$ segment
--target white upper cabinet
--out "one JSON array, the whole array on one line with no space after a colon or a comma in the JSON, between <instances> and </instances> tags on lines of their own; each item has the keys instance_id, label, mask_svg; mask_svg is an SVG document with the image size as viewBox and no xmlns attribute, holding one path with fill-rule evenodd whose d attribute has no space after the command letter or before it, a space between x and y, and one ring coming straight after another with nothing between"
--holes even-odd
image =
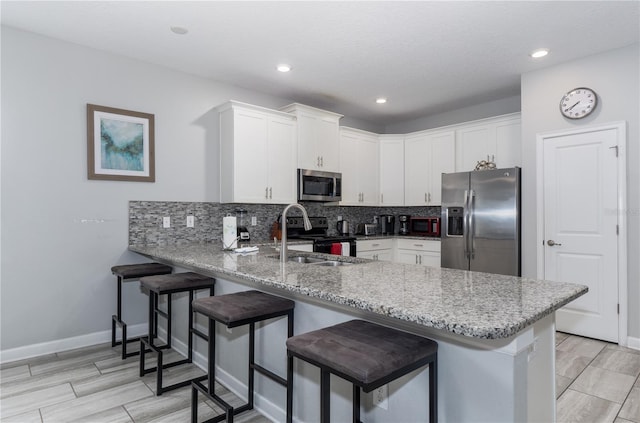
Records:
<instances>
[{"instance_id":1,"label":"white upper cabinet","mask_svg":"<svg viewBox=\"0 0 640 423\"><path fill-rule=\"evenodd\" d=\"M220 203L276 203L281 204L296 202L296 123L294 117L285 113L237 102L228 102L218 108L220 112Z\"/></svg>"},{"instance_id":2,"label":"white upper cabinet","mask_svg":"<svg viewBox=\"0 0 640 423\"><path fill-rule=\"evenodd\" d=\"M519 113L500 117L482 120L468 125L460 125L456 130L456 171L469 171L474 170L478 162L484 160L492 161L500 168L507 168L521 165L521 119Z\"/></svg>"},{"instance_id":3,"label":"white upper cabinet","mask_svg":"<svg viewBox=\"0 0 640 423\"><path fill-rule=\"evenodd\" d=\"M405 206L441 205L441 174L455 172L455 132L451 130L440 132L425 132L410 134L405 137L404 154Z\"/></svg>"},{"instance_id":4,"label":"white upper cabinet","mask_svg":"<svg viewBox=\"0 0 640 423\"><path fill-rule=\"evenodd\" d=\"M341 205L350 205L373 206L378 205L378 182L379 178L378 167L378 135L369 132L343 127L340 130L340 171L342 175L342 198Z\"/></svg>"},{"instance_id":5,"label":"white upper cabinet","mask_svg":"<svg viewBox=\"0 0 640 423\"><path fill-rule=\"evenodd\" d=\"M339 121L342 115L300 104L294 103L279 110L294 114L297 119L297 144L298 148L297 163L297 168L338 172L340 167L339 156Z\"/></svg>"},{"instance_id":6,"label":"white upper cabinet","mask_svg":"<svg viewBox=\"0 0 640 423\"><path fill-rule=\"evenodd\" d=\"M379 179L380 193L379 206L404 206L404 135L379 135L379 163L380 175Z\"/></svg>"}]
</instances>

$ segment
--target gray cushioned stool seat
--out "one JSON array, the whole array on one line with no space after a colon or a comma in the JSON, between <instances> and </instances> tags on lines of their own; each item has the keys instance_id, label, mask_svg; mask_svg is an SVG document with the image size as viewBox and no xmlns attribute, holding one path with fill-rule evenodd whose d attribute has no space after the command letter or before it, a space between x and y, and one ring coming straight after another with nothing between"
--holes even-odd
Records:
<instances>
[{"instance_id":1,"label":"gray cushioned stool seat","mask_svg":"<svg viewBox=\"0 0 640 423\"><path fill-rule=\"evenodd\" d=\"M173 292L201 289L213 286L216 279L192 272L184 272L182 273L178 273L162 275L149 276L141 278L140 281L141 286L145 288L161 295Z\"/></svg>"},{"instance_id":2,"label":"gray cushioned stool seat","mask_svg":"<svg viewBox=\"0 0 640 423\"><path fill-rule=\"evenodd\" d=\"M334 374L352 383L352 423L360 423L360 391L369 392L424 366L429 365L429 400L428 417L430 423L437 423L437 343L429 339L361 320L354 320L289 338L286 342L288 356L296 357L320 368L320 423L330 423L330 375ZM287 422L291 423L293 419L292 410L287 410ZM410 421L420 419L413 416L407 416ZM291 378L287 389L293 390Z\"/></svg>"},{"instance_id":3,"label":"gray cushioned stool seat","mask_svg":"<svg viewBox=\"0 0 640 423\"><path fill-rule=\"evenodd\" d=\"M242 292L196 299L193 303L193 310L231 327L243 325L250 321L261 320L266 319L268 315L276 314L281 315L286 311L294 309L295 305L294 301L253 290Z\"/></svg>"},{"instance_id":4,"label":"gray cushioned stool seat","mask_svg":"<svg viewBox=\"0 0 640 423\"><path fill-rule=\"evenodd\" d=\"M429 339L361 320L353 320L344 323L288 338L286 344L289 351L332 369L337 374L361 386L365 392L369 392L389 382L388 377L411 367L418 368L429 362L437 351L437 343Z\"/></svg>"},{"instance_id":5,"label":"gray cushioned stool seat","mask_svg":"<svg viewBox=\"0 0 640 423\"><path fill-rule=\"evenodd\" d=\"M129 279L138 278L146 276L165 274L169 274L173 271L171 266L158 263L143 263L141 264L117 265L111 268L112 273L125 279Z\"/></svg>"}]
</instances>

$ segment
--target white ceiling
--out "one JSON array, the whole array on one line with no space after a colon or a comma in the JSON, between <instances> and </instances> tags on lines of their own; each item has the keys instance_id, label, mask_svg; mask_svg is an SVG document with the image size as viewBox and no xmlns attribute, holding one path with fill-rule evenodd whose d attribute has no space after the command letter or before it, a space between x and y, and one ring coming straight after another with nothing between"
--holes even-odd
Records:
<instances>
[{"instance_id":1,"label":"white ceiling","mask_svg":"<svg viewBox=\"0 0 640 423\"><path fill-rule=\"evenodd\" d=\"M2 24L123 55L300 102L384 125L520 94L520 74L574 59L639 42L640 1L385 1L371 2L357 1L275 2L223 1L169 2L48 1L42 2L2 0L0 4ZM536 61L527 56L534 48L550 48L547 58ZM282 62L290 63L294 69L288 74L276 73L275 65ZM189 28L188 34L180 36L170 32L171 25ZM374 101L377 96L387 96L388 104L378 106Z\"/></svg>"}]
</instances>

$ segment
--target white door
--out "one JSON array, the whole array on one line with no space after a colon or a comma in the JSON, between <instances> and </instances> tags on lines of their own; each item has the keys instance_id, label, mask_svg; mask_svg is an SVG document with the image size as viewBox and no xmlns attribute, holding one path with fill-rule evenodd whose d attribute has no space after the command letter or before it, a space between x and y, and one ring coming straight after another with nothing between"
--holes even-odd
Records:
<instances>
[{"instance_id":1,"label":"white door","mask_svg":"<svg viewBox=\"0 0 640 423\"><path fill-rule=\"evenodd\" d=\"M618 166L625 165L617 159L618 145L618 131L614 128L546 138L543 142L544 260L544 279L580 283L588 286L589 292L560 309L556 315L557 330L618 343L618 241L617 236L618 214Z\"/></svg>"}]
</instances>

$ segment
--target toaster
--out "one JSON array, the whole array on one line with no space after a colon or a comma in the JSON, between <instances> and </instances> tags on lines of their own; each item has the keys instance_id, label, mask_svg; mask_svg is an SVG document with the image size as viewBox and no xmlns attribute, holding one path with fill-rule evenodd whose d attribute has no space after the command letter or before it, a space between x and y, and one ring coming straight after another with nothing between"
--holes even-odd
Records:
<instances>
[{"instance_id":1,"label":"toaster","mask_svg":"<svg viewBox=\"0 0 640 423\"><path fill-rule=\"evenodd\" d=\"M366 223L362 224L358 224L356 230L356 234L363 235L367 236L376 234L376 229L377 225L372 223Z\"/></svg>"}]
</instances>

